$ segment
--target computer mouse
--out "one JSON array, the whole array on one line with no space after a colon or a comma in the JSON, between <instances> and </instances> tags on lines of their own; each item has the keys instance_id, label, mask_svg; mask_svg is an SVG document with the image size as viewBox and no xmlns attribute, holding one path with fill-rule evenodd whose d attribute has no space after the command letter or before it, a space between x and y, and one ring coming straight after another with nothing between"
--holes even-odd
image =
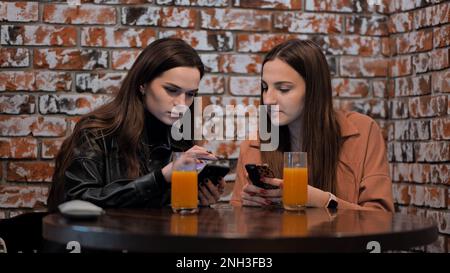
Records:
<instances>
[{"instance_id":1,"label":"computer mouse","mask_svg":"<svg viewBox=\"0 0 450 273\"><path fill-rule=\"evenodd\" d=\"M59 210L63 216L70 218L77 219L94 219L98 217L103 214L104 214L104 210L102 208L95 205L87 201L79 200L72 200L61 204L58 206Z\"/></svg>"}]
</instances>

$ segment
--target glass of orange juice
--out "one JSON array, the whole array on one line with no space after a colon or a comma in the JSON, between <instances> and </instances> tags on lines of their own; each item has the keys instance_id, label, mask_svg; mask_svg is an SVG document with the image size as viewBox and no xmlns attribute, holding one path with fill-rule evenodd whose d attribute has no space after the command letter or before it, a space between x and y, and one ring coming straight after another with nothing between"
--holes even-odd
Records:
<instances>
[{"instance_id":1,"label":"glass of orange juice","mask_svg":"<svg viewBox=\"0 0 450 273\"><path fill-rule=\"evenodd\" d=\"M174 152L173 168L171 182L171 206L174 213L186 214L190 214L198 212L198 185L196 165L195 159L186 155L181 152Z\"/></svg>"},{"instance_id":2,"label":"glass of orange juice","mask_svg":"<svg viewBox=\"0 0 450 273\"><path fill-rule=\"evenodd\" d=\"M307 199L308 178L307 163L307 153L303 152L284 152L283 186L283 207L287 210L300 210L306 207Z\"/></svg>"}]
</instances>

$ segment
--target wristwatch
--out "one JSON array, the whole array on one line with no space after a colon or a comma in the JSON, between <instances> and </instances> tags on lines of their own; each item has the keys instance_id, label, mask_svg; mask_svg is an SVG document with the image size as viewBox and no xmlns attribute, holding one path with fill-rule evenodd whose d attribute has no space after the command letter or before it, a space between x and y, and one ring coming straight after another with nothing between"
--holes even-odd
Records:
<instances>
[{"instance_id":1,"label":"wristwatch","mask_svg":"<svg viewBox=\"0 0 450 273\"><path fill-rule=\"evenodd\" d=\"M329 199L327 203L326 207L332 209L336 209L338 206L338 202L336 196L331 193L329 193Z\"/></svg>"}]
</instances>

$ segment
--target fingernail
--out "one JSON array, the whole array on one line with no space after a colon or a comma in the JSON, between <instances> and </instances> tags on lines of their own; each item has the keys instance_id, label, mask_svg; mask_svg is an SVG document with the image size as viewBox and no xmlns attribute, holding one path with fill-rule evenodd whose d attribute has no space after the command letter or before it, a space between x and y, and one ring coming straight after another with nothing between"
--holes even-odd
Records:
<instances>
[{"instance_id":1,"label":"fingernail","mask_svg":"<svg viewBox=\"0 0 450 273\"><path fill-rule=\"evenodd\" d=\"M273 203L269 200L267 200L264 202L268 205L271 205Z\"/></svg>"},{"instance_id":2,"label":"fingernail","mask_svg":"<svg viewBox=\"0 0 450 273\"><path fill-rule=\"evenodd\" d=\"M260 191L261 194L266 194L267 192L267 191L263 189L261 190Z\"/></svg>"}]
</instances>

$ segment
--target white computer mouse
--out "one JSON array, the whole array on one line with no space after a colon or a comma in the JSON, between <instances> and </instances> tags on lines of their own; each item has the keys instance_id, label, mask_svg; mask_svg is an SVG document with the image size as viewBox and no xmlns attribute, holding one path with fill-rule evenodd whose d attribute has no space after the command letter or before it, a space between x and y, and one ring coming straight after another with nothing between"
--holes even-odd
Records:
<instances>
[{"instance_id":1,"label":"white computer mouse","mask_svg":"<svg viewBox=\"0 0 450 273\"><path fill-rule=\"evenodd\" d=\"M85 218L95 218L103 214L105 212L102 208L95 205L89 202L81 200L72 200L61 204L58 207L61 213L65 216L71 218L76 218L80 219Z\"/></svg>"}]
</instances>

